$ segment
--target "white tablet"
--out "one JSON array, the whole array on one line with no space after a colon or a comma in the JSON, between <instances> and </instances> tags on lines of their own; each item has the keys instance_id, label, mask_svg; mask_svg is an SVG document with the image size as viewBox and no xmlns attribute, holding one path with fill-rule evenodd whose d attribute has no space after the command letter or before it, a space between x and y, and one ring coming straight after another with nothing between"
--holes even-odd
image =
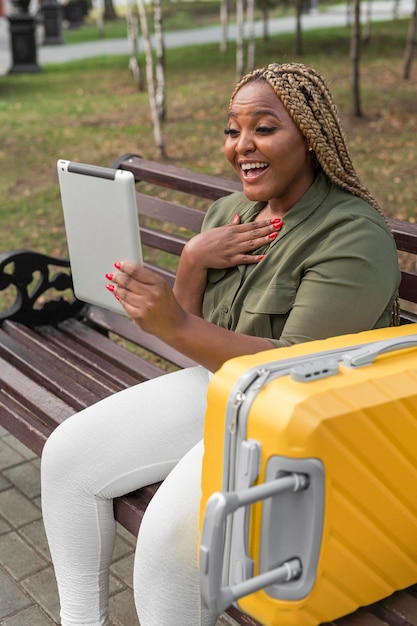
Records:
<instances>
[{"instance_id":1,"label":"white tablet","mask_svg":"<svg viewBox=\"0 0 417 626\"><path fill-rule=\"evenodd\" d=\"M97 166L59 159L57 163L57 168L65 225L70 263L75 295L80 300L126 315L124 308L106 288L108 281L105 277L105 273L118 271L113 267L116 261L132 261L142 264L142 258L135 188L134 175L128 171Z\"/></svg>"}]
</instances>

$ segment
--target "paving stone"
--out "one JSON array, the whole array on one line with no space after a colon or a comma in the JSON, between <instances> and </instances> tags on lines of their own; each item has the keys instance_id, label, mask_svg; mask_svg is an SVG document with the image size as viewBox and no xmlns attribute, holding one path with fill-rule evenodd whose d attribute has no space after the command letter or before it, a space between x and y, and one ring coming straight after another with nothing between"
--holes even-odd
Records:
<instances>
[{"instance_id":1,"label":"paving stone","mask_svg":"<svg viewBox=\"0 0 417 626\"><path fill-rule=\"evenodd\" d=\"M31 602L27 595L22 590L3 569L0 569L0 623L2 623L2 619L13 614L22 609L30 606Z\"/></svg>"},{"instance_id":2,"label":"paving stone","mask_svg":"<svg viewBox=\"0 0 417 626\"><path fill-rule=\"evenodd\" d=\"M35 605L21 611L15 615L1 621L2 626L53 626L59 623L51 619Z\"/></svg>"},{"instance_id":3,"label":"paving stone","mask_svg":"<svg viewBox=\"0 0 417 626\"><path fill-rule=\"evenodd\" d=\"M3 516L10 524L16 528L20 527L38 519L40 519L41 515L40 509L36 507L33 503L22 494L15 489L8 489L0 493L0 510Z\"/></svg>"},{"instance_id":4,"label":"paving stone","mask_svg":"<svg viewBox=\"0 0 417 626\"><path fill-rule=\"evenodd\" d=\"M132 546L133 550L135 550L136 546L136 537L134 536L121 525L117 522L117 535L121 537L125 542Z\"/></svg>"},{"instance_id":5,"label":"paving stone","mask_svg":"<svg viewBox=\"0 0 417 626\"><path fill-rule=\"evenodd\" d=\"M19 581L36 572L47 567L47 561L36 553L34 549L24 542L22 538L15 532L9 532L0 536L0 550L2 566L12 575L15 580Z\"/></svg>"},{"instance_id":6,"label":"paving stone","mask_svg":"<svg viewBox=\"0 0 417 626\"><path fill-rule=\"evenodd\" d=\"M113 555L113 560L117 560L123 558L128 555L134 554L134 548L131 543L126 542L119 532L117 532L115 545Z\"/></svg>"},{"instance_id":7,"label":"paving stone","mask_svg":"<svg viewBox=\"0 0 417 626\"><path fill-rule=\"evenodd\" d=\"M13 487L12 483L2 474L0 474L0 492Z\"/></svg>"},{"instance_id":8,"label":"paving stone","mask_svg":"<svg viewBox=\"0 0 417 626\"><path fill-rule=\"evenodd\" d=\"M33 600L48 616L54 623L59 623L59 599L55 577L52 564L49 567L25 579L21 584L24 589Z\"/></svg>"},{"instance_id":9,"label":"paving stone","mask_svg":"<svg viewBox=\"0 0 417 626\"><path fill-rule=\"evenodd\" d=\"M49 548L42 519L39 519L23 527L19 531L20 535L36 550L47 560L50 562L51 560Z\"/></svg>"},{"instance_id":10,"label":"paving stone","mask_svg":"<svg viewBox=\"0 0 417 626\"><path fill-rule=\"evenodd\" d=\"M5 443L8 445L26 460L37 459L37 455L33 452L26 446L17 439L10 434L5 431L6 435L4 438Z\"/></svg>"},{"instance_id":11,"label":"paving stone","mask_svg":"<svg viewBox=\"0 0 417 626\"><path fill-rule=\"evenodd\" d=\"M6 437L0 437L0 471L25 461L25 457L9 446L6 441Z\"/></svg>"},{"instance_id":12,"label":"paving stone","mask_svg":"<svg viewBox=\"0 0 417 626\"><path fill-rule=\"evenodd\" d=\"M10 532L11 528L10 524L8 524L6 520L4 520L0 515L0 535L4 534L5 533Z\"/></svg>"},{"instance_id":13,"label":"paving stone","mask_svg":"<svg viewBox=\"0 0 417 626\"><path fill-rule=\"evenodd\" d=\"M111 567L111 572L121 580L131 589L133 589L133 574L134 558L134 554L128 556L113 563Z\"/></svg>"},{"instance_id":14,"label":"paving stone","mask_svg":"<svg viewBox=\"0 0 417 626\"><path fill-rule=\"evenodd\" d=\"M134 603L133 595L129 590L125 590L112 598L110 598L110 621L113 626L138 626L139 623Z\"/></svg>"},{"instance_id":15,"label":"paving stone","mask_svg":"<svg viewBox=\"0 0 417 626\"><path fill-rule=\"evenodd\" d=\"M4 470L3 475L31 500L39 498L41 490L40 484L39 465L39 459L25 462L12 468Z\"/></svg>"}]
</instances>

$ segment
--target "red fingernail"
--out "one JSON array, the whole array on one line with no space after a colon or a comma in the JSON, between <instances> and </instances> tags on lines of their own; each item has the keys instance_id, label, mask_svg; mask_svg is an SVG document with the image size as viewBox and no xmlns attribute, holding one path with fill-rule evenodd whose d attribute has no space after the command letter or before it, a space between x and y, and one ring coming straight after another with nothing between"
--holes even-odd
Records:
<instances>
[{"instance_id":1,"label":"red fingernail","mask_svg":"<svg viewBox=\"0 0 417 626\"><path fill-rule=\"evenodd\" d=\"M263 255L258 255L258 261L259 261L265 258L265 255L261 254Z\"/></svg>"},{"instance_id":2,"label":"red fingernail","mask_svg":"<svg viewBox=\"0 0 417 626\"><path fill-rule=\"evenodd\" d=\"M106 273L105 276L107 279L111 281L111 279L112 281L114 277L114 273Z\"/></svg>"},{"instance_id":3,"label":"red fingernail","mask_svg":"<svg viewBox=\"0 0 417 626\"><path fill-rule=\"evenodd\" d=\"M111 284L106 284L106 289L110 291L111 292L113 292L115 288L115 285Z\"/></svg>"},{"instance_id":4,"label":"red fingernail","mask_svg":"<svg viewBox=\"0 0 417 626\"><path fill-rule=\"evenodd\" d=\"M277 232L274 232L270 234L269 233L268 238L273 239L275 239L277 236Z\"/></svg>"},{"instance_id":5,"label":"red fingernail","mask_svg":"<svg viewBox=\"0 0 417 626\"><path fill-rule=\"evenodd\" d=\"M119 296L116 294L114 294L115 298L119 301L121 300Z\"/></svg>"},{"instance_id":6,"label":"red fingernail","mask_svg":"<svg viewBox=\"0 0 417 626\"><path fill-rule=\"evenodd\" d=\"M122 265L122 263L118 261L119 262L115 262L114 265L115 268L120 270Z\"/></svg>"}]
</instances>

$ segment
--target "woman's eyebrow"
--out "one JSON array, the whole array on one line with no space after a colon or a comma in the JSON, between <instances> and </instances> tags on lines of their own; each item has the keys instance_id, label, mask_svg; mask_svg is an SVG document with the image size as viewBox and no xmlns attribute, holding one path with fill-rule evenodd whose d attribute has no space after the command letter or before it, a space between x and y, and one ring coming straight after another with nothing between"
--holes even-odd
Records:
<instances>
[{"instance_id":1,"label":"woman's eyebrow","mask_svg":"<svg viewBox=\"0 0 417 626\"><path fill-rule=\"evenodd\" d=\"M278 120L280 120L279 116L275 110L267 108L263 109L256 109L250 112L251 117L260 117L264 115L269 115L274 117ZM228 112L228 118L237 118L238 114L231 110L231 111Z\"/></svg>"}]
</instances>

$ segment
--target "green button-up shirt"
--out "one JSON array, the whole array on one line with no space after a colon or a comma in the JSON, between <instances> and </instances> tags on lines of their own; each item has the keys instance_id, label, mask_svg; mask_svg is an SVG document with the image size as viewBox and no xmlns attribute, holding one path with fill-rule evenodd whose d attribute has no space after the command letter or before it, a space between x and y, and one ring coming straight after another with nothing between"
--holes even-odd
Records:
<instances>
[{"instance_id":1,"label":"green button-up shirt","mask_svg":"<svg viewBox=\"0 0 417 626\"><path fill-rule=\"evenodd\" d=\"M270 245L256 251L266 257L256 264L245 265L223 270L209 270L203 305L204 318L219 326L249 335L268 338L278 347L386 326L390 326L392 307L400 280L395 242L384 220L376 210L365 202L331 183L323 173L319 173L314 183L302 197L284 216L284 225ZM243 193L236 193L216 201L210 208L203 223L203 230L230 223L237 212L242 223L252 221L266 203L248 201Z\"/></svg>"}]
</instances>

